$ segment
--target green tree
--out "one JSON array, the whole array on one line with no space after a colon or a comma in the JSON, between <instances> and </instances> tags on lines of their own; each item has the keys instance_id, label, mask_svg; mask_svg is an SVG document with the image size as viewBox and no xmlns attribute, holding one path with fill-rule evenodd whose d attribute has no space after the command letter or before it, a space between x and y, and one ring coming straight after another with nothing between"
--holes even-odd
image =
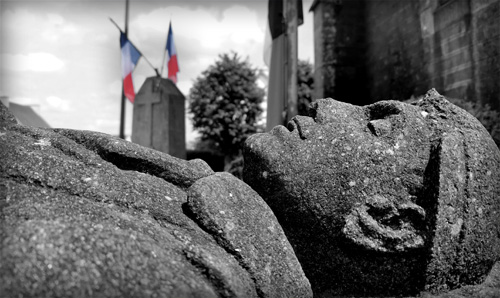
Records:
<instances>
[{"instance_id":1,"label":"green tree","mask_svg":"<svg viewBox=\"0 0 500 298\"><path fill-rule=\"evenodd\" d=\"M252 67L247 60L242 60L235 52L219 55L219 59L199 76L195 81L189 95L189 111L192 115L193 126L201 135L201 141L214 146L216 150L226 155L226 164L240 154L244 142L248 136L261 130L257 123L262 110L260 106L264 96L264 90L257 85L257 70Z\"/></svg>"},{"instance_id":2,"label":"green tree","mask_svg":"<svg viewBox=\"0 0 500 298\"><path fill-rule=\"evenodd\" d=\"M314 83L313 70L312 64L307 61L299 60L298 63L297 85L298 101L298 105L297 109L298 115L308 116L308 107L312 100L312 95Z\"/></svg>"}]
</instances>

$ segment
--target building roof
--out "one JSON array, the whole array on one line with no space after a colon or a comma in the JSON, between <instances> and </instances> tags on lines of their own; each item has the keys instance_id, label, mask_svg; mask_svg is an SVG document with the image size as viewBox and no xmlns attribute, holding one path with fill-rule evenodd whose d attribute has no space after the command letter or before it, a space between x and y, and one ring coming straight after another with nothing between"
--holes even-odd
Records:
<instances>
[{"instance_id":1,"label":"building roof","mask_svg":"<svg viewBox=\"0 0 500 298\"><path fill-rule=\"evenodd\" d=\"M15 117L19 123L23 125L35 127L50 128L50 125L39 115L35 112L31 106L22 105L10 102L9 105L9 109Z\"/></svg>"}]
</instances>

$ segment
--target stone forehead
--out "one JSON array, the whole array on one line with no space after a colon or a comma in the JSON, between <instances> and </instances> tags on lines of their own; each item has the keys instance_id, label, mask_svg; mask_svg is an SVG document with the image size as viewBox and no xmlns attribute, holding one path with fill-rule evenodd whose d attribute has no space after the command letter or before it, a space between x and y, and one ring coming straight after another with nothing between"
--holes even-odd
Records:
<instances>
[{"instance_id":1,"label":"stone forehead","mask_svg":"<svg viewBox=\"0 0 500 298\"><path fill-rule=\"evenodd\" d=\"M296 123L299 129L306 126L312 130L321 130L328 135L340 135L355 132L346 142L361 142L366 143L377 140L364 137L358 139L355 133L363 135L367 133L376 137L411 138L418 135L417 139L423 142L432 134L427 131L429 126L426 118L429 113L422 110L417 106L391 100L387 101L382 101L366 106L356 106L329 98L317 100L311 104L310 113L310 117L298 116L291 121Z\"/></svg>"},{"instance_id":2,"label":"stone forehead","mask_svg":"<svg viewBox=\"0 0 500 298\"><path fill-rule=\"evenodd\" d=\"M455 126L463 126L476 129L482 126L473 116L452 104L448 100L432 89L423 97L417 101L409 103L393 100L387 100L379 101L369 105L363 106L358 106L343 102L338 101L331 98L318 99L311 103L309 113L312 118L319 124L335 122L343 122L348 121L381 118L399 114L409 117L421 116L435 123L447 123L449 127L451 122Z\"/></svg>"},{"instance_id":3,"label":"stone forehead","mask_svg":"<svg viewBox=\"0 0 500 298\"><path fill-rule=\"evenodd\" d=\"M451 103L432 88L420 100L409 103L391 100L380 101L366 106L357 106L328 98L315 100L310 106L309 114L316 127L321 130L321 125L335 125L353 127L368 125L369 130L375 135L379 136L391 129L396 129L405 126L412 126L416 131L429 130L426 134L428 140L434 141L453 131L474 130L488 140L490 135L479 121L469 113ZM326 130L326 133L336 134L341 133L342 129ZM413 137L408 134L408 138ZM385 121L390 118L389 122Z\"/></svg>"},{"instance_id":4,"label":"stone forehead","mask_svg":"<svg viewBox=\"0 0 500 298\"><path fill-rule=\"evenodd\" d=\"M331 98L326 98L324 99L319 99L313 102L310 107L310 116L314 118L319 123L326 123L334 121L339 121L366 118L370 119L375 118L379 118L404 113L408 110L413 111L415 110L415 106L405 103L399 101L391 100L380 101L370 105L364 106L358 106L343 102L337 101Z\"/></svg>"}]
</instances>

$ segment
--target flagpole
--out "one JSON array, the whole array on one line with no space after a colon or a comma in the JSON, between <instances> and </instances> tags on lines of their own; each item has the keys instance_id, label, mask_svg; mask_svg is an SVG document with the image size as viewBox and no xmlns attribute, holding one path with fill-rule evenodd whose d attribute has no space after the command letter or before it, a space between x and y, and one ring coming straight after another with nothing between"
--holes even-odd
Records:
<instances>
[{"instance_id":1,"label":"flagpole","mask_svg":"<svg viewBox=\"0 0 500 298\"><path fill-rule=\"evenodd\" d=\"M150 65L153 70L158 74L157 68L155 68L151 62L147 58L138 48L137 46L128 39L128 36L127 39L130 43L139 53L144 60ZM123 32L116 22L110 17L109 16L110 21L118 28L120 32Z\"/></svg>"},{"instance_id":2,"label":"flagpole","mask_svg":"<svg viewBox=\"0 0 500 298\"><path fill-rule=\"evenodd\" d=\"M291 118L297 115L297 104L298 96L297 91L298 49L298 17L297 4L296 0L284 0L284 14L286 22L286 47L285 45L286 53L286 86L285 92L287 99L285 103L286 109L286 123L291 120Z\"/></svg>"},{"instance_id":3,"label":"flagpole","mask_svg":"<svg viewBox=\"0 0 500 298\"><path fill-rule=\"evenodd\" d=\"M163 52L163 54L162 65L160 73L160 77L162 76L165 63L166 53L166 45ZM169 31L167 33L167 39L165 43L165 45L167 44L168 40L168 38L171 26L171 20L169 24L169 29L168 29Z\"/></svg>"},{"instance_id":4,"label":"flagpole","mask_svg":"<svg viewBox=\"0 0 500 298\"><path fill-rule=\"evenodd\" d=\"M283 66L283 74L284 72L282 89L283 95L283 106L284 108L282 112L282 125L287 126L288 120L288 95L289 97L288 89L288 85L289 73L288 69L290 60L289 57L289 49L287 48L289 45L288 39L289 41L288 33L289 35L288 26L289 21L288 16L288 0L282 0L283 5L282 9L283 19L283 25L282 23L283 28L284 42L283 53L284 57Z\"/></svg>"},{"instance_id":5,"label":"flagpole","mask_svg":"<svg viewBox=\"0 0 500 298\"><path fill-rule=\"evenodd\" d=\"M122 78L122 92L121 103L120 124L119 137L123 139L125 139L125 116L126 98L124 90L124 81ZM126 0L125 7L125 29L124 34L127 39L128 39L128 26L129 6L129 0ZM111 21L116 25L116 24L112 19Z\"/></svg>"}]
</instances>

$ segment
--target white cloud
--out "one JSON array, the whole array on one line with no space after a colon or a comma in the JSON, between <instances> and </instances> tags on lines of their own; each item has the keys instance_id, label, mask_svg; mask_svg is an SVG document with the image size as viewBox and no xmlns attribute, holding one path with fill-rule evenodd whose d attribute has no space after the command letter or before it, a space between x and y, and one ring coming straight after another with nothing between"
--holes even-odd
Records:
<instances>
[{"instance_id":1,"label":"white cloud","mask_svg":"<svg viewBox=\"0 0 500 298\"><path fill-rule=\"evenodd\" d=\"M39 105L40 103L38 99L36 99L28 97L13 97L8 99L10 100L8 101L13 102L22 105Z\"/></svg>"},{"instance_id":2,"label":"white cloud","mask_svg":"<svg viewBox=\"0 0 500 298\"><path fill-rule=\"evenodd\" d=\"M30 27L37 21L41 21L36 14L29 12L25 9L20 9L10 10L8 9L4 11L3 10L1 23L6 33L12 32L12 33L16 32L22 38L32 34L34 28L40 28L38 27Z\"/></svg>"},{"instance_id":3,"label":"white cloud","mask_svg":"<svg viewBox=\"0 0 500 298\"><path fill-rule=\"evenodd\" d=\"M192 85L192 82L184 80L180 80L177 84L177 86L182 93L187 97L190 89Z\"/></svg>"},{"instance_id":4,"label":"white cloud","mask_svg":"<svg viewBox=\"0 0 500 298\"><path fill-rule=\"evenodd\" d=\"M120 126L120 120L117 116L113 119L109 119L99 118L95 119L91 126L90 125L89 130L98 131L104 132L110 134L116 134L119 132L115 129Z\"/></svg>"},{"instance_id":5,"label":"white cloud","mask_svg":"<svg viewBox=\"0 0 500 298\"><path fill-rule=\"evenodd\" d=\"M239 6L235 6L225 10L223 13L223 18L221 21L221 26L226 27L222 24L231 24L231 27L226 29L229 34L230 40L238 44L242 44L254 42L262 43L264 39L265 25L260 23L256 13L245 7Z\"/></svg>"},{"instance_id":6,"label":"white cloud","mask_svg":"<svg viewBox=\"0 0 500 298\"><path fill-rule=\"evenodd\" d=\"M77 44L82 44L84 41L83 34L90 31L85 27L79 27L72 22L65 19L61 14L51 13L34 13L36 6L30 7L26 5L24 9L19 7L12 9L7 9L2 12L0 24L4 27L3 38L5 38L6 51L15 52L14 49L23 48L23 52L45 51L49 51L55 48L60 48L62 44L66 45Z\"/></svg>"},{"instance_id":7,"label":"white cloud","mask_svg":"<svg viewBox=\"0 0 500 298\"><path fill-rule=\"evenodd\" d=\"M198 40L202 47L209 49L220 49L222 44L233 43L242 44L263 41L265 24L260 24L256 12L242 6L237 5L228 8L223 11L222 18L218 18L213 14L206 11L199 10L194 12L193 18L201 22L192 22L191 18L185 18L180 20L181 24L177 25L179 33L185 36L191 36L195 33L194 39ZM189 15L187 12L185 15Z\"/></svg>"},{"instance_id":8,"label":"white cloud","mask_svg":"<svg viewBox=\"0 0 500 298\"><path fill-rule=\"evenodd\" d=\"M108 90L109 94L114 95L119 95L121 94L122 86L122 81L120 80L115 80L110 84L108 86Z\"/></svg>"},{"instance_id":9,"label":"white cloud","mask_svg":"<svg viewBox=\"0 0 500 298\"><path fill-rule=\"evenodd\" d=\"M54 55L49 53L40 52L38 53L30 53L26 55L22 54L3 54L1 59L2 59L4 66L8 69L18 71L24 71L47 72L58 71L64 67L64 62L58 58Z\"/></svg>"},{"instance_id":10,"label":"white cloud","mask_svg":"<svg viewBox=\"0 0 500 298\"><path fill-rule=\"evenodd\" d=\"M255 48L260 52L263 46L265 23L260 20L256 11L240 5L233 5L226 8L218 15L208 9L172 6L167 8L158 8L146 14L141 14L131 22L130 28L134 28L129 36L143 52L154 64L161 59L160 50L164 48L166 36L170 19L172 23L175 43L177 50L182 75L190 74L186 79L191 80L197 76L212 63L217 59L218 54L225 53L233 50L237 52L243 57L255 55Z\"/></svg>"},{"instance_id":11,"label":"white cloud","mask_svg":"<svg viewBox=\"0 0 500 298\"><path fill-rule=\"evenodd\" d=\"M47 14L48 22L53 25L62 25L64 23L64 19L61 15L52 13L48 13L50 14Z\"/></svg>"},{"instance_id":12,"label":"white cloud","mask_svg":"<svg viewBox=\"0 0 500 298\"><path fill-rule=\"evenodd\" d=\"M50 13L46 15L47 22L43 29L45 30L41 31L40 36L50 42L60 42L64 39L66 43L70 41L73 43L80 44L82 41L78 36L83 34L86 30L80 30L73 24L67 21L59 14Z\"/></svg>"},{"instance_id":13,"label":"white cloud","mask_svg":"<svg viewBox=\"0 0 500 298\"><path fill-rule=\"evenodd\" d=\"M49 96L44 100L53 108L62 111L69 111L70 109L70 103L66 100L64 100L58 97L54 96Z\"/></svg>"}]
</instances>

